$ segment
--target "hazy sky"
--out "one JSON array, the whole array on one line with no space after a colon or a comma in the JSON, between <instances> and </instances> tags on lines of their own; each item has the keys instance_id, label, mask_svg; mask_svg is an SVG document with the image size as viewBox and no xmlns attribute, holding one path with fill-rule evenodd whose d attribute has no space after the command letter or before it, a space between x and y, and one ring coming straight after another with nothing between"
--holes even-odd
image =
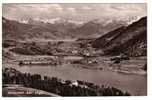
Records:
<instances>
[{"instance_id":1,"label":"hazy sky","mask_svg":"<svg viewBox=\"0 0 152 100\"><path fill-rule=\"evenodd\" d=\"M3 16L7 18L12 19L18 20L30 18L36 19L40 19L44 20L49 19L64 18L70 20L83 21L87 21L100 18L100 19L105 18L120 18L125 17L140 16L138 17L146 16L147 12L146 11L146 4L3 4Z\"/></svg>"}]
</instances>

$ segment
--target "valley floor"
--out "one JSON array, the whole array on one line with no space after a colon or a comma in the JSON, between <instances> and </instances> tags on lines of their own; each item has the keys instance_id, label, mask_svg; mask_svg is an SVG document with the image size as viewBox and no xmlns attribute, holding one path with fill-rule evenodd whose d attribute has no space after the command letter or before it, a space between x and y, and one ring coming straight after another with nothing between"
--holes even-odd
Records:
<instances>
[{"instance_id":1,"label":"valley floor","mask_svg":"<svg viewBox=\"0 0 152 100\"><path fill-rule=\"evenodd\" d=\"M66 80L77 80L77 79L90 81L94 83L101 83L113 85L125 91L129 91L132 95L146 95L146 85L147 79L146 77L147 73L144 67L147 62L147 58L146 56L136 57L131 57L127 60L122 60L118 63L115 63L115 60L110 60L116 56L103 56L102 53L91 48L87 49L84 48L86 47L80 48L78 44L72 41L72 43L67 42L65 43L60 43L63 45L58 45L58 43L53 44L49 44L53 48L48 48L48 44L46 47L45 43L39 43L38 46L34 43L30 44L26 44L22 43L16 46L9 47L7 48L3 48L3 68L14 68L20 71L25 73L38 74L52 76L56 76L62 78ZM6 90L7 91L20 91L21 90L23 92L29 88L20 87L19 85L19 90L17 88L16 90L12 89L16 86L11 85L10 86L3 88L4 94ZM139 82L141 82L141 84L136 86L137 83L133 86L129 86L134 82L136 78L138 83ZM23 96L27 94L21 95L16 94L16 96ZM44 96L51 95L46 93ZM23 44L26 46L24 48ZM114 79L112 77L115 75ZM28 89L32 91L34 90L30 89ZM5 94L9 96L8 93ZM33 91L32 94L33 96Z\"/></svg>"}]
</instances>

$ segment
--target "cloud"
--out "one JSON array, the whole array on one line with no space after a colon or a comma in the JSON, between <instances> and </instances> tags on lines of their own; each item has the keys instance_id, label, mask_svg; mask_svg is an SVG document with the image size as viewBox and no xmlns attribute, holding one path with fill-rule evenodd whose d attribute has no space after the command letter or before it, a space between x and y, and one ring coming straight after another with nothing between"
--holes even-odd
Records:
<instances>
[{"instance_id":1,"label":"cloud","mask_svg":"<svg viewBox=\"0 0 152 100\"><path fill-rule=\"evenodd\" d=\"M92 8L87 6L83 6L82 9L85 10L92 10Z\"/></svg>"},{"instance_id":2,"label":"cloud","mask_svg":"<svg viewBox=\"0 0 152 100\"><path fill-rule=\"evenodd\" d=\"M76 8L71 7L67 7L69 8L66 8L66 12L67 16L76 16L77 12Z\"/></svg>"},{"instance_id":3,"label":"cloud","mask_svg":"<svg viewBox=\"0 0 152 100\"><path fill-rule=\"evenodd\" d=\"M68 9L67 7L67 10L73 13L77 12L76 11L76 8L69 7Z\"/></svg>"},{"instance_id":4,"label":"cloud","mask_svg":"<svg viewBox=\"0 0 152 100\"><path fill-rule=\"evenodd\" d=\"M71 20L84 21L86 21L91 20L99 18L112 18L110 19L123 17L142 16L146 16L147 14L146 4L3 4L2 8L3 12L2 11L3 16L8 18L17 20L29 18L41 19L50 20L48 19L63 18Z\"/></svg>"},{"instance_id":5,"label":"cloud","mask_svg":"<svg viewBox=\"0 0 152 100\"><path fill-rule=\"evenodd\" d=\"M63 8L58 4L51 4L53 5L48 5L49 10L54 9L55 9L60 12L64 11L63 10Z\"/></svg>"}]
</instances>

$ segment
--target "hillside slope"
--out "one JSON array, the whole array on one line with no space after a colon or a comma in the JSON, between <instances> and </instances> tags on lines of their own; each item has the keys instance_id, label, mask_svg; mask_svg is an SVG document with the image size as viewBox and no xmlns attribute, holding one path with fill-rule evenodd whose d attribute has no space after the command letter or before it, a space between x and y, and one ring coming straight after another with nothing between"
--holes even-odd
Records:
<instances>
[{"instance_id":1,"label":"hillside slope","mask_svg":"<svg viewBox=\"0 0 152 100\"><path fill-rule=\"evenodd\" d=\"M116 55L121 53L125 53L129 55L130 56L146 56L147 50L147 17L144 17L139 20L126 27L121 27L104 35L92 42L93 47L102 49L105 53L105 54Z\"/></svg>"}]
</instances>

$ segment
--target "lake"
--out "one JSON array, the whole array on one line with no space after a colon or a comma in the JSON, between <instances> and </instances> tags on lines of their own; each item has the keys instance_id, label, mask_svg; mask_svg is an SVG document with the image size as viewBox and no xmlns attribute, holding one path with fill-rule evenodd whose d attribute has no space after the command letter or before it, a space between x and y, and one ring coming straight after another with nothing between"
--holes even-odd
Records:
<instances>
[{"instance_id":1,"label":"lake","mask_svg":"<svg viewBox=\"0 0 152 100\"><path fill-rule=\"evenodd\" d=\"M5 67L13 67L20 71L24 73L25 71L26 73L28 72L32 74L39 74L52 77L56 77L60 78L64 80L82 80L84 81L91 82L98 85L101 84L113 86L127 92L131 93L131 95L146 95L147 93L147 76L145 75L140 75L130 74L132 75L120 73L109 71L84 69L85 68L78 67L74 65L69 64L65 64L58 66L44 65L46 66L34 65L26 65L21 67L16 64L5 64Z\"/></svg>"}]
</instances>

